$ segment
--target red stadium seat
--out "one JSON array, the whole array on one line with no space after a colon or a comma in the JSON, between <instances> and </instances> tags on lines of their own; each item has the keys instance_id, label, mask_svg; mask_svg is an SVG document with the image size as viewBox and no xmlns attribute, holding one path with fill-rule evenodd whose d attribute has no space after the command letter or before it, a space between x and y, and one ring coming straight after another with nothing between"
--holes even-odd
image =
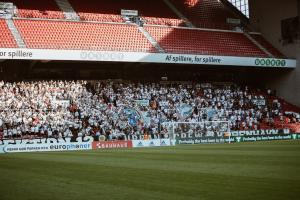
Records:
<instances>
[{"instance_id":1,"label":"red stadium seat","mask_svg":"<svg viewBox=\"0 0 300 200\"><path fill-rule=\"evenodd\" d=\"M278 58L285 58L285 56L277 49L265 39L262 35L258 34L250 34L251 36L252 37L265 48L274 56Z\"/></svg>"},{"instance_id":2,"label":"red stadium seat","mask_svg":"<svg viewBox=\"0 0 300 200\"><path fill-rule=\"evenodd\" d=\"M100 50L127 51L155 52L155 50L151 44L135 26L122 24L107 24L93 23L52 21L42 20L14 20L15 23L25 42L29 48L56 49Z\"/></svg>"},{"instance_id":3,"label":"red stadium seat","mask_svg":"<svg viewBox=\"0 0 300 200\"><path fill-rule=\"evenodd\" d=\"M182 28L168 28L149 26L145 26L146 30L155 38L163 49L170 53L195 54L217 55L232 56L240 56L263 57L267 57L267 55L248 39L244 34L235 32L209 31L205 30L201 30Z\"/></svg>"},{"instance_id":4,"label":"red stadium seat","mask_svg":"<svg viewBox=\"0 0 300 200\"><path fill-rule=\"evenodd\" d=\"M74 0L69 0L71 4L82 20L92 21L109 22L122 22L123 20L120 14L121 9L125 9L138 10L140 15L148 24L169 25L173 26L184 25L182 20L178 18L176 14L161 0L153 0L150 2L146 2L138 0L130 0L126 1L122 0L116 0L112 1L106 0L88 0L81 2Z\"/></svg>"},{"instance_id":5,"label":"red stadium seat","mask_svg":"<svg viewBox=\"0 0 300 200\"><path fill-rule=\"evenodd\" d=\"M1 0L1 2L11 2L15 4L17 8L17 15L18 17L29 18L37 18L56 19L64 19L64 15L63 13L59 8L56 3L55 0L43 0L39 1L33 0Z\"/></svg>"},{"instance_id":6,"label":"red stadium seat","mask_svg":"<svg viewBox=\"0 0 300 200\"><path fill-rule=\"evenodd\" d=\"M17 45L15 39L14 40L13 36L8 28L6 23L5 20L0 19L0 28L1 32L0 37L0 47L3 48L17 48Z\"/></svg>"},{"instance_id":7,"label":"red stadium seat","mask_svg":"<svg viewBox=\"0 0 300 200\"><path fill-rule=\"evenodd\" d=\"M233 27L229 24L226 23L226 18L236 18L224 5L221 1L217 0L170 0L181 13L191 21L191 23L197 27L203 28L224 29L232 29Z\"/></svg>"}]
</instances>

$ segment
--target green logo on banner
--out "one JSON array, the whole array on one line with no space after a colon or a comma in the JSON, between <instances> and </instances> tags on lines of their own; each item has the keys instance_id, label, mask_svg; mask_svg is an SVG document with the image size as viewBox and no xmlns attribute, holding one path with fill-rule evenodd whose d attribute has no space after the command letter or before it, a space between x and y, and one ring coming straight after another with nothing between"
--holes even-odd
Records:
<instances>
[{"instance_id":1,"label":"green logo on banner","mask_svg":"<svg viewBox=\"0 0 300 200\"><path fill-rule=\"evenodd\" d=\"M292 139L295 140L297 139L297 134L292 134Z\"/></svg>"},{"instance_id":2,"label":"green logo on banner","mask_svg":"<svg viewBox=\"0 0 300 200\"><path fill-rule=\"evenodd\" d=\"M260 66L278 67L285 67L286 65L286 60L280 59L263 58L262 58L259 58L255 60L255 65Z\"/></svg>"},{"instance_id":3,"label":"green logo on banner","mask_svg":"<svg viewBox=\"0 0 300 200\"><path fill-rule=\"evenodd\" d=\"M237 142L241 142L242 137L235 137L235 141Z\"/></svg>"}]
</instances>

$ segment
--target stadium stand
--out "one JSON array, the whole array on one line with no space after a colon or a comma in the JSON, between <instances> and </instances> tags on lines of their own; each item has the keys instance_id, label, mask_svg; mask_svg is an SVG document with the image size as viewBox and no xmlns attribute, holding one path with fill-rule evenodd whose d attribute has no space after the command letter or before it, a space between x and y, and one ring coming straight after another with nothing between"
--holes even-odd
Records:
<instances>
[{"instance_id":1,"label":"stadium stand","mask_svg":"<svg viewBox=\"0 0 300 200\"><path fill-rule=\"evenodd\" d=\"M6 23L5 20L0 19L0 28L1 32L0 37L0 47L7 48L16 48L17 46L16 42L13 37L13 36L8 28Z\"/></svg>"},{"instance_id":2,"label":"stadium stand","mask_svg":"<svg viewBox=\"0 0 300 200\"><path fill-rule=\"evenodd\" d=\"M178 18L172 10L161 0L156 0L146 3L142 1L136 0L131 0L127 1L117 0L112 1L106 0L87 0L83 2L79 2L75 0L70 0L70 2L82 20L90 21L111 22L124 22L120 15L121 9L138 10L140 15L147 24L170 25L175 26L184 25L182 20Z\"/></svg>"},{"instance_id":3,"label":"stadium stand","mask_svg":"<svg viewBox=\"0 0 300 200\"><path fill-rule=\"evenodd\" d=\"M21 0L1 0L1 2L12 2L17 8L17 16L23 18L35 18L56 19L64 19L64 17L63 13L58 7L55 1L53 0L44 0L40 1L32 0L25 0L27 1Z\"/></svg>"},{"instance_id":4,"label":"stadium stand","mask_svg":"<svg viewBox=\"0 0 300 200\"><path fill-rule=\"evenodd\" d=\"M209 83L196 84L190 83L167 83L163 84L151 83L141 83L135 84L129 81L124 82L98 81L91 83L84 81L49 81L15 82L11 83L0 81L0 130L5 138L56 137L66 137L90 135L106 135L111 139L122 139L122 136L130 134L135 135L147 133L152 134L160 133L163 122L196 122L225 120L229 122L231 130L254 130L266 128L274 128L280 125L278 119L287 118L280 102L275 98L269 104L267 93L256 95L257 90L232 84L221 85ZM300 115L292 117L292 121L284 122L284 126L300 128ZM143 112L149 120L142 120L134 111ZM135 100L148 99L149 104L141 106ZM176 111L184 104L189 108L184 113ZM267 100L265 104L256 104L255 101ZM61 104L60 101L69 102L69 104ZM210 130L214 131L213 125Z\"/></svg>"},{"instance_id":5,"label":"stadium stand","mask_svg":"<svg viewBox=\"0 0 300 200\"><path fill-rule=\"evenodd\" d=\"M5 138L41 136L46 137L61 137L107 134L112 138L121 138L125 134L160 133L160 123L169 121L199 122L207 120L214 121L224 120L229 121L231 130L251 130L275 128L289 128L296 133L300 128L300 109L290 104L283 99L258 90L233 84L218 85L213 83L197 84L192 83L184 84L177 83L167 84L150 83L146 84L134 84L129 81L118 83L107 81L95 81L91 90L87 81L56 81L6 82L0 81L0 131ZM136 25L125 24L120 14L121 9L137 9L146 23L144 27L150 34L167 53L254 57L268 57L268 55L246 37L243 32L215 29L233 29L231 25L226 24L226 18L236 18L219 0L170 0L182 14L186 16L195 26L203 28L169 27L164 26L185 26L184 22L161 0L157 0L146 3L139 0L122 1L94 0L79 1L68 0L83 21L68 21L64 19L64 14L59 9L54 0L34 1L11 0L17 7L17 18L12 19L25 43L27 48L39 49L76 50L147 52L157 53L156 49L138 29ZM7 26L5 20L0 19L0 48L17 48L16 42ZM149 104L142 109L150 119L147 123L142 121L131 114L127 117L123 111L128 108L139 109L136 100L149 100ZM283 54L276 49L259 34L249 34L273 55L279 58L284 58ZM190 105L192 112L187 116L181 116L177 111L181 104ZM56 102L67 101L71 104L64 107ZM263 101L263 104L255 104L256 101Z\"/></svg>"},{"instance_id":6,"label":"stadium stand","mask_svg":"<svg viewBox=\"0 0 300 200\"><path fill-rule=\"evenodd\" d=\"M60 21L38 20L13 20L22 36L28 48L51 49L98 50L127 51L152 52L156 50L151 44L138 30L135 25L117 24L108 24L94 23L74 22Z\"/></svg>"},{"instance_id":7,"label":"stadium stand","mask_svg":"<svg viewBox=\"0 0 300 200\"><path fill-rule=\"evenodd\" d=\"M18 16L24 18L33 18L62 19L58 21L53 21L15 20L16 25L20 32L28 48L73 49L83 49L100 50L156 52L156 51L143 35L133 26L116 24L117 25L107 25L92 23L63 22L64 14L59 9L54 0L50 0L38 2L30 0L26 1L13 0L18 9ZM149 32L159 43L163 49L170 53L180 53L213 55L270 57L241 33L216 31L169 28L147 26L146 28ZM124 1L118 0L111 1L105 0L97 1L93 0L89 0L82 2L71 0L70 2L82 20L88 21L109 22L123 22L120 12L121 8L138 10L146 24L151 24L173 26L185 26L183 20L178 18L171 8L161 0L157 0L148 4L137 0ZM209 26L204 25L199 27L220 28L231 28L225 23L227 17L233 17L231 13L227 10L222 3L216 0L210 1L205 0L201 1L194 0L182 1L172 0L173 4L182 9L187 8L183 12L192 20L197 17L199 23L209 24ZM265 48L275 57L284 58L284 55L281 53L269 43L260 34L251 34L252 37ZM80 38L85 38L85 40L80 40ZM3 44L4 47L8 46Z\"/></svg>"},{"instance_id":8,"label":"stadium stand","mask_svg":"<svg viewBox=\"0 0 300 200\"><path fill-rule=\"evenodd\" d=\"M263 57L267 57L267 55L248 39L243 33L235 32L230 32L202 30L183 28L171 28L151 26L145 26L145 28L158 42L163 49L170 53L193 54L215 55L234 56L244 56Z\"/></svg>"},{"instance_id":9,"label":"stadium stand","mask_svg":"<svg viewBox=\"0 0 300 200\"><path fill-rule=\"evenodd\" d=\"M285 58L285 56L277 49L271 44L260 34L250 33L250 36L253 38L265 48L273 55L278 58Z\"/></svg>"},{"instance_id":10,"label":"stadium stand","mask_svg":"<svg viewBox=\"0 0 300 200\"><path fill-rule=\"evenodd\" d=\"M226 23L226 19L229 18L236 18L224 5L221 1L217 0L170 0L183 15L189 19L189 20L194 26L202 28L223 29L230 29L228 30L234 29L232 25Z\"/></svg>"}]
</instances>

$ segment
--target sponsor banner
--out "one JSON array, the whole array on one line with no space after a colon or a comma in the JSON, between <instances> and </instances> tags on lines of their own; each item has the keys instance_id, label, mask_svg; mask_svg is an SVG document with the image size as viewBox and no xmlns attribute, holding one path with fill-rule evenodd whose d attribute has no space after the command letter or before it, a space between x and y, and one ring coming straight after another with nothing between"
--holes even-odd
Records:
<instances>
[{"instance_id":1,"label":"sponsor banner","mask_svg":"<svg viewBox=\"0 0 300 200\"><path fill-rule=\"evenodd\" d=\"M268 130L252 130L236 131L231 131L230 133L232 137L237 136L261 136L276 135L280 135L282 136L291 134L289 129L270 129Z\"/></svg>"},{"instance_id":2,"label":"sponsor banner","mask_svg":"<svg viewBox=\"0 0 300 200\"><path fill-rule=\"evenodd\" d=\"M292 139L295 140L299 139L300 141L300 134L299 133L296 133L292 134Z\"/></svg>"},{"instance_id":3,"label":"sponsor banner","mask_svg":"<svg viewBox=\"0 0 300 200\"><path fill-rule=\"evenodd\" d=\"M119 148L131 148L133 147L132 142L133 141L103 141L99 142L93 142L92 145L92 149L109 149L114 148L112 149Z\"/></svg>"},{"instance_id":4,"label":"sponsor banner","mask_svg":"<svg viewBox=\"0 0 300 200\"><path fill-rule=\"evenodd\" d=\"M135 52L100 51L67 50L34 49L0 48L0 60L10 59L11 60L43 60L86 61L102 61L125 62L134 62L157 63L191 64L204 65L219 65L242 66L263 67L286 68L296 68L296 59L285 59L265 58L245 57L223 56L202 55L182 54L151 53Z\"/></svg>"},{"instance_id":5,"label":"sponsor banner","mask_svg":"<svg viewBox=\"0 0 300 200\"><path fill-rule=\"evenodd\" d=\"M92 137L87 137L88 140L82 142L82 138L77 138L77 142L72 142L71 143L70 138L66 138L66 140L61 139L57 140L52 138L47 140L48 139L37 139L32 141L28 140L7 140L6 139L5 144L1 145L0 150L2 146L4 152L10 153L25 152L33 152L54 151L65 151L86 150L91 150L92 148L92 141L93 141Z\"/></svg>"},{"instance_id":6,"label":"sponsor banner","mask_svg":"<svg viewBox=\"0 0 300 200\"><path fill-rule=\"evenodd\" d=\"M149 140L132 140L132 144L134 148L143 147L152 147L167 146L171 146L171 142L170 139L153 139Z\"/></svg>"},{"instance_id":7,"label":"sponsor banner","mask_svg":"<svg viewBox=\"0 0 300 200\"><path fill-rule=\"evenodd\" d=\"M59 144L61 143L53 144L10 144L4 147L4 152L10 153L25 152L33 152L52 151L67 151L84 150L88 150L92 149L92 146L90 142L82 142L78 143L67 143Z\"/></svg>"},{"instance_id":8,"label":"sponsor banner","mask_svg":"<svg viewBox=\"0 0 300 200\"><path fill-rule=\"evenodd\" d=\"M207 132L206 134L202 133L179 133L175 135L176 143L177 144L193 144L210 143L223 143L225 142L225 138L223 137L224 133L219 133Z\"/></svg>"},{"instance_id":9,"label":"sponsor banner","mask_svg":"<svg viewBox=\"0 0 300 200\"><path fill-rule=\"evenodd\" d=\"M171 146L174 144L172 144L170 139L160 139L160 146Z\"/></svg>"},{"instance_id":10,"label":"sponsor banner","mask_svg":"<svg viewBox=\"0 0 300 200\"><path fill-rule=\"evenodd\" d=\"M0 154L2 153L6 153L4 151L4 146L0 146Z\"/></svg>"},{"instance_id":11,"label":"sponsor banner","mask_svg":"<svg viewBox=\"0 0 300 200\"><path fill-rule=\"evenodd\" d=\"M259 136L253 136L247 137L243 136L237 137L231 137L233 138L235 142L250 142L261 141L278 140L290 140L295 139L293 140L300 139L296 136L293 136L296 134L290 134L286 135L275 135Z\"/></svg>"},{"instance_id":12,"label":"sponsor banner","mask_svg":"<svg viewBox=\"0 0 300 200\"><path fill-rule=\"evenodd\" d=\"M157 139L169 139L170 137L170 135L168 134L162 134L164 135L156 134L150 134L147 139L151 139L149 140L154 139L152 140ZM125 138L125 140L144 140L146 139L144 135L127 135L129 136L124 136Z\"/></svg>"},{"instance_id":13,"label":"sponsor banner","mask_svg":"<svg viewBox=\"0 0 300 200\"><path fill-rule=\"evenodd\" d=\"M180 134L176 134L176 144L196 144L215 143L236 142L245 142L256 141L277 140L283 140L300 139L300 134L291 134L289 130L289 129L273 129L269 130L264 130L242 131L232 131L230 134L230 138L229 136L225 136L222 134L215 134L215 136L210 136L208 137L204 135L198 134L188 134L184 133Z\"/></svg>"},{"instance_id":14,"label":"sponsor banner","mask_svg":"<svg viewBox=\"0 0 300 200\"><path fill-rule=\"evenodd\" d=\"M247 131L235 131L231 132L231 138L233 138L235 142L246 142L259 141L278 140L293 140L300 139L300 134L292 134L289 129L273 129L269 130L265 130Z\"/></svg>"},{"instance_id":15,"label":"sponsor banner","mask_svg":"<svg viewBox=\"0 0 300 200\"><path fill-rule=\"evenodd\" d=\"M224 137L203 137L196 137L182 138L180 136L176 138L176 144L200 144L217 143L222 143L229 142L229 139L225 139ZM232 138L231 143L233 140Z\"/></svg>"}]
</instances>

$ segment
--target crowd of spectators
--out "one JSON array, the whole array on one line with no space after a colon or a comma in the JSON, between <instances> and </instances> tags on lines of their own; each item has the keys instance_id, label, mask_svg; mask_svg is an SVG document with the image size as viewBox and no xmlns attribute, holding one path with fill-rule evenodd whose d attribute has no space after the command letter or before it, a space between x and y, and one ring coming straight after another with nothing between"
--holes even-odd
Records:
<instances>
[{"instance_id":1,"label":"crowd of spectators","mask_svg":"<svg viewBox=\"0 0 300 200\"><path fill-rule=\"evenodd\" d=\"M269 103L265 95L247 87L242 87L232 84L217 85L208 83L203 84L181 83L143 83L100 81L90 83L86 81L40 81L11 83L1 81L0 86L0 138L13 138L52 137L58 138L67 137L75 137L89 135L97 137L103 135L108 139L121 139L132 135L151 134L163 134L165 129L164 124L172 122L186 122L195 123L211 121L227 121L230 130L253 130L260 129L262 124L272 127L276 118L282 118L284 114L280 102L275 100ZM293 120L298 123L300 119L295 117Z\"/></svg>"}]
</instances>

